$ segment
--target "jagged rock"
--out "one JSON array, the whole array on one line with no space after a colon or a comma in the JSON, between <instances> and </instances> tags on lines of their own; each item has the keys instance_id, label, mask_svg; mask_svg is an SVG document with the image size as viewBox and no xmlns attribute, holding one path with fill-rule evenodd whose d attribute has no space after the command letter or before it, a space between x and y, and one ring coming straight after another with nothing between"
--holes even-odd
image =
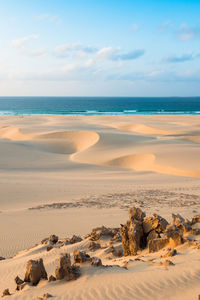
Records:
<instances>
[{"instance_id":1,"label":"jagged rock","mask_svg":"<svg viewBox=\"0 0 200 300\"><path fill-rule=\"evenodd\" d=\"M136 220L142 222L146 215L140 208L132 207L134 208L130 208L129 211L129 219L130 221L133 220L131 221Z\"/></svg>"},{"instance_id":2,"label":"jagged rock","mask_svg":"<svg viewBox=\"0 0 200 300\"><path fill-rule=\"evenodd\" d=\"M47 279L47 275L46 271L44 267L43 261L41 258L37 260L29 260L27 263L26 268L26 272L24 280L25 282L29 282L33 285L37 285L41 279Z\"/></svg>"},{"instance_id":3,"label":"jagged rock","mask_svg":"<svg viewBox=\"0 0 200 300\"><path fill-rule=\"evenodd\" d=\"M18 284L16 288L16 291L22 291L25 287L26 286L29 284L26 282L21 283L23 284Z\"/></svg>"},{"instance_id":4,"label":"jagged rock","mask_svg":"<svg viewBox=\"0 0 200 300\"><path fill-rule=\"evenodd\" d=\"M26 285L28 284L26 283L18 276L15 278L15 282L17 285L16 290L19 291L21 291L25 286Z\"/></svg>"},{"instance_id":5,"label":"jagged rock","mask_svg":"<svg viewBox=\"0 0 200 300\"><path fill-rule=\"evenodd\" d=\"M18 276L16 276L15 281L17 285L20 285L24 283L24 281Z\"/></svg>"},{"instance_id":6,"label":"jagged rock","mask_svg":"<svg viewBox=\"0 0 200 300\"><path fill-rule=\"evenodd\" d=\"M0 256L0 261L3 260L5 260L5 258Z\"/></svg>"},{"instance_id":7,"label":"jagged rock","mask_svg":"<svg viewBox=\"0 0 200 300\"><path fill-rule=\"evenodd\" d=\"M87 261L90 261L90 256L84 251L74 250L73 255L73 259L74 263L83 263Z\"/></svg>"},{"instance_id":8,"label":"jagged rock","mask_svg":"<svg viewBox=\"0 0 200 300\"><path fill-rule=\"evenodd\" d=\"M145 215L139 208L133 208L129 210L129 219L125 225L121 225L120 231L122 238L122 243L123 253L125 256L132 255L136 255L138 250L143 248L145 246L144 237L143 227L142 222Z\"/></svg>"},{"instance_id":9,"label":"jagged rock","mask_svg":"<svg viewBox=\"0 0 200 300\"><path fill-rule=\"evenodd\" d=\"M67 243L72 244L77 243L82 241L82 238L79 236L73 235L72 237L66 240L66 242L69 242Z\"/></svg>"},{"instance_id":10,"label":"jagged rock","mask_svg":"<svg viewBox=\"0 0 200 300\"><path fill-rule=\"evenodd\" d=\"M182 230L175 225L169 225L167 228L166 235L169 239L170 244L172 247L173 248L183 243Z\"/></svg>"},{"instance_id":11,"label":"jagged rock","mask_svg":"<svg viewBox=\"0 0 200 300\"><path fill-rule=\"evenodd\" d=\"M121 231L118 232L112 237L111 241L114 242L121 242L122 238L120 232Z\"/></svg>"},{"instance_id":12,"label":"jagged rock","mask_svg":"<svg viewBox=\"0 0 200 300\"><path fill-rule=\"evenodd\" d=\"M49 242L49 238L44 238L41 242L41 244L47 244Z\"/></svg>"},{"instance_id":13,"label":"jagged rock","mask_svg":"<svg viewBox=\"0 0 200 300\"><path fill-rule=\"evenodd\" d=\"M193 228L192 230L192 234L195 235L200 235L200 228Z\"/></svg>"},{"instance_id":14,"label":"jagged rock","mask_svg":"<svg viewBox=\"0 0 200 300\"><path fill-rule=\"evenodd\" d=\"M150 240L160 238L160 234L155 231L157 230L154 230L150 231L147 237L147 245L149 241Z\"/></svg>"},{"instance_id":15,"label":"jagged rock","mask_svg":"<svg viewBox=\"0 0 200 300\"><path fill-rule=\"evenodd\" d=\"M48 252L54 248L50 245L49 246L48 245L46 249L47 251Z\"/></svg>"},{"instance_id":16,"label":"jagged rock","mask_svg":"<svg viewBox=\"0 0 200 300\"><path fill-rule=\"evenodd\" d=\"M56 244L58 241L58 236L57 236L53 234L53 236L52 234L49 238L49 241L54 244Z\"/></svg>"},{"instance_id":17,"label":"jagged rock","mask_svg":"<svg viewBox=\"0 0 200 300\"><path fill-rule=\"evenodd\" d=\"M165 238L160 238L149 240L148 247L149 253L157 252L158 251L163 248L169 243L169 239L164 237Z\"/></svg>"},{"instance_id":18,"label":"jagged rock","mask_svg":"<svg viewBox=\"0 0 200 300\"><path fill-rule=\"evenodd\" d=\"M93 241L91 241L88 248L90 250L94 250L94 251L101 248L100 244Z\"/></svg>"},{"instance_id":19,"label":"jagged rock","mask_svg":"<svg viewBox=\"0 0 200 300\"><path fill-rule=\"evenodd\" d=\"M91 260L91 265L95 266L99 267L97 266L102 266L102 262L100 258L96 257L92 257Z\"/></svg>"},{"instance_id":20,"label":"jagged rock","mask_svg":"<svg viewBox=\"0 0 200 300\"><path fill-rule=\"evenodd\" d=\"M160 216L156 214L153 214L153 217L148 217L144 219L143 224L143 229L145 234L147 234L151 231L154 230L158 233L162 233L165 232L166 226L167 228L168 223L165 219Z\"/></svg>"},{"instance_id":21,"label":"jagged rock","mask_svg":"<svg viewBox=\"0 0 200 300\"><path fill-rule=\"evenodd\" d=\"M191 226L191 222L189 220L185 219L179 214L172 214L172 218L173 218L172 224L179 228L183 231L183 233L190 231L192 229Z\"/></svg>"},{"instance_id":22,"label":"jagged rock","mask_svg":"<svg viewBox=\"0 0 200 300\"><path fill-rule=\"evenodd\" d=\"M5 289L2 294L2 297L11 295L9 291L9 289Z\"/></svg>"},{"instance_id":23,"label":"jagged rock","mask_svg":"<svg viewBox=\"0 0 200 300\"><path fill-rule=\"evenodd\" d=\"M52 275L50 275L48 281L51 282L56 281L56 278Z\"/></svg>"},{"instance_id":24,"label":"jagged rock","mask_svg":"<svg viewBox=\"0 0 200 300\"><path fill-rule=\"evenodd\" d=\"M73 266L71 265L70 254L64 254L62 255L61 255L58 261L58 266L55 271L55 276L57 280L60 280L65 278L67 281L72 280L74 280L78 278L80 274L80 268L76 266Z\"/></svg>"},{"instance_id":25,"label":"jagged rock","mask_svg":"<svg viewBox=\"0 0 200 300\"><path fill-rule=\"evenodd\" d=\"M200 215L195 215L195 217L194 215L191 222L193 226L195 224L197 223L200 223Z\"/></svg>"},{"instance_id":26,"label":"jagged rock","mask_svg":"<svg viewBox=\"0 0 200 300\"><path fill-rule=\"evenodd\" d=\"M108 228L104 226L101 227L98 227L93 229L92 232L86 237L91 237L89 238L93 241L96 241L100 239L102 237L108 237L112 238L118 234L119 230L118 228Z\"/></svg>"}]
</instances>

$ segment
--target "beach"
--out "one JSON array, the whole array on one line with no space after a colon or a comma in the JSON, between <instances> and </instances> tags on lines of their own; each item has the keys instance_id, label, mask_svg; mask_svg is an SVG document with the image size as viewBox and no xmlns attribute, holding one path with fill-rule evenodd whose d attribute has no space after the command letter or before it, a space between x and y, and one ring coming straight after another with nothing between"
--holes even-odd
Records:
<instances>
[{"instance_id":1,"label":"beach","mask_svg":"<svg viewBox=\"0 0 200 300\"><path fill-rule=\"evenodd\" d=\"M103 225L107 227L119 227L127 221L129 207L139 207L149 216L156 212L170 222L172 213L178 213L189 219L200 212L200 125L199 116L191 115L164 115L76 116L29 115L25 116L0 116L0 123L0 238L0 256L7 259L0 261L0 291L8 287L14 292L14 278L18 275L23 276L28 259L43 258L48 273L53 273L59 255L64 252L72 252L76 249L88 250L88 241L83 239L81 243L56 248L47 253L46 246L39 242L53 233L64 239L75 234L83 237L96 227ZM13 293L10 299L35 299L47 291L59 299L196 299L200 293L199 284L199 249L194 245L185 244L177 246L178 255L172 259L175 265L166 268L159 264L162 251L150 254L146 250L138 255L144 262L134 261L134 257L113 257L106 254L103 247L95 253L105 265L113 265L112 268L94 270L87 266L83 267L81 277L74 282L46 283L42 282L36 287L29 287L17 294ZM128 270L121 267L127 261ZM155 263L148 263L153 258ZM197 241L200 237L194 236Z\"/></svg>"}]
</instances>

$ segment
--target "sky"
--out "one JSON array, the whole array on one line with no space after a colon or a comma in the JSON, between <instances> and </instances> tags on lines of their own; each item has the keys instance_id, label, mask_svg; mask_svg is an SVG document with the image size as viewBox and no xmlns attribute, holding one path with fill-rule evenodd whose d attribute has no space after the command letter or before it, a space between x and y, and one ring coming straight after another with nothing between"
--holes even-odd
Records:
<instances>
[{"instance_id":1,"label":"sky","mask_svg":"<svg viewBox=\"0 0 200 300\"><path fill-rule=\"evenodd\" d=\"M0 96L200 96L200 0L195 0L100 0L70 0L0 0Z\"/></svg>"}]
</instances>

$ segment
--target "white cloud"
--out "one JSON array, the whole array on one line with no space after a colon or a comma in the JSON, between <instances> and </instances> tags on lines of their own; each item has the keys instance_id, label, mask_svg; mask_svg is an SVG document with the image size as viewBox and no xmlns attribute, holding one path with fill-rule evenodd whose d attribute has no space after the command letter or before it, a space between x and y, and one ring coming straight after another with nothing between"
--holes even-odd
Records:
<instances>
[{"instance_id":1,"label":"white cloud","mask_svg":"<svg viewBox=\"0 0 200 300\"><path fill-rule=\"evenodd\" d=\"M177 33L178 33L178 38L182 41L186 41L200 37L200 27L199 25L194 27L190 27L186 25L188 24L182 24L180 27L180 28Z\"/></svg>"},{"instance_id":2,"label":"white cloud","mask_svg":"<svg viewBox=\"0 0 200 300\"><path fill-rule=\"evenodd\" d=\"M47 21L52 23L61 24L62 22L61 18L59 16L46 13L47 14L43 14L36 17L38 20L43 21Z\"/></svg>"},{"instance_id":3,"label":"white cloud","mask_svg":"<svg viewBox=\"0 0 200 300\"><path fill-rule=\"evenodd\" d=\"M104 61L105 60L120 61L131 60L136 59L143 55L144 55L145 51L142 49L138 49L126 52L124 52L120 51L120 47L112 48L114 47L104 47L97 52L96 59Z\"/></svg>"},{"instance_id":4,"label":"white cloud","mask_svg":"<svg viewBox=\"0 0 200 300\"><path fill-rule=\"evenodd\" d=\"M17 39L16 39L12 41L12 46L16 48L23 49L24 49L25 44L29 41L31 40L35 40L38 39L39 35L34 34L30 34L32 35L27 36Z\"/></svg>"},{"instance_id":5,"label":"white cloud","mask_svg":"<svg viewBox=\"0 0 200 300\"><path fill-rule=\"evenodd\" d=\"M115 55L120 49L120 47L112 48L114 47L108 46L110 47L105 47L101 49L97 52L96 58L100 60L104 60L113 59L113 58Z\"/></svg>"},{"instance_id":6,"label":"white cloud","mask_svg":"<svg viewBox=\"0 0 200 300\"><path fill-rule=\"evenodd\" d=\"M89 45L87 46L82 45L84 44L79 43L75 43L73 44L63 44L56 47L54 51L57 56L64 57L68 56L72 54L75 54L80 57L84 57L88 54L91 54L96 52L97 50L97 48Z\"/></svg>"}]
</instances>

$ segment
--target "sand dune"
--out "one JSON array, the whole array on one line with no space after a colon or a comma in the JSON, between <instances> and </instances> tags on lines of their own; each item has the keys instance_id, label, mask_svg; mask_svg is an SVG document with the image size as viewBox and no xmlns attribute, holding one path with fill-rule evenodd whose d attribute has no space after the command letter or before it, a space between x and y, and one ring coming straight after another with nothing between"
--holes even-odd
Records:
<instances>
[{"instance_id":1,"label":"sand dune","mask_svg":"<svg viewBox=\"0 0 200 300\"><path fill-rule=\"evenodd\" d=\"M115 126L116 129L127 131L139 133L143 134L162 135L168 135L175 134L175 132L174 131L166 130L161 129L152 127L142 124L126 124L128 125Z\"/></svg>"}]
</instances>

